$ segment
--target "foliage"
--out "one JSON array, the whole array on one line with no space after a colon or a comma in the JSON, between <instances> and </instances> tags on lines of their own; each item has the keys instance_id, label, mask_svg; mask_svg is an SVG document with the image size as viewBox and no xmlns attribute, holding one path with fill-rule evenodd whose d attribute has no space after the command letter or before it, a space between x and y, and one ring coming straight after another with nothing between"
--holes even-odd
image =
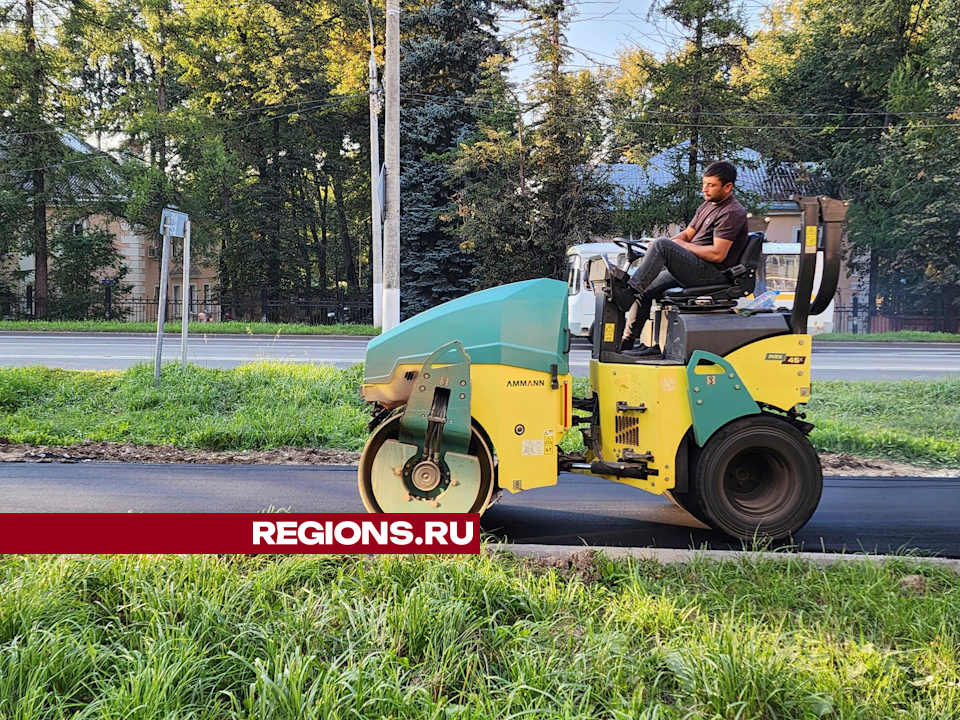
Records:
<instances>
[{"instance_id":1,"label":"foliage","mask_svg":"<svg viewBox=\"0 0 960 720\"><path fill-rule=\"evenodd\" d=\"M958 238L960 234L960 212L945 190L957 183L957 60L960 55L960 4L953 0L918 3L905 0L827 2L823 0L793 0L772 11L753 51L752 89L762 106L784 114L766 136L762 149L772 155L822 162L839 191L851 199L849 238L853 248L852 263L869 276L874 306L940 308L946 320L960 313ZM809 132L788 132L793 126L821 126Z\"/></svg>"},{"instance_id":2,"label":"foliage","mask_svg":"<svg viewBox=\"0 0 960 720\"><path fill-rule=\"evenodd\" d=\"M935 342L956 343L960 342L960 334L940 332L910 331L894 331L871 334L839 333L826 333L815 336L815 341L858 342L917 342L926 343Z\"/></svg>"},{"instance_id":3,"label":"foliage","mask_svg":"<svg viewBox=\"0 0 960 720\"><path fill-rule=\"evenodd\" d=\"M74 5L60 2L36 3L30 0L0 16L0 137L0 257L9 270L12 255L33 255L34 263L33 277L37 298L36 312L41 317L46 314L46 298L64 289L56 287L48 264L84 264L92 273L113 270L112 260L96 266L85 249L49 236L66 231L76 218L97 214L110 218L119 211L120 179L116 163L82 141L82 106L76 97L69 53L63 40L79 30L70 12ZM8 273L7 281L22 279L22 274ZM66 13L66 19L56 23Z\"/></svg>"},{"instance_id":4,"label":"foliage","mask_svg":"<svg viewBox=\"0 0 960 720\"><path fill-rule=\"evenodd\" d=\"M616 146L625 160L643 165L653 156L666 152L665 170L671 179L639 197L622 198L617 220L623 232L648 233L673 223L682 225L690 220L703 199L700 193L702 170L712 161L732 158L745 144L745 134L736 130L748 105L741 89L734 84L746 61L748 39L742 12L729 0L670 0L656 3L650 14L679 26L681 35L676 46L661 59L641 48L631 48L621 55L617 71L611 83Z\"/></svg>"},{"instance_id":5,"label":"foliage","mask_svg":"<svg viewBox=\"0 0 960 720\"><path fill-rule=\"evenodd\" d=\"M113 235L105 227L92 225L79 219L61 223L52 239L51 248L56 257L51 273L51 281L58 291L57 302L49 307L50 315L71 319L82 319L91 315L100 316L105 312L103 281L111 282L113 296L120 300L132 287L122 282L126 274L127 267Z\"/></svg>"},{"instance_id":6,"label":"foliage","mask_svg":"<svg viewBox=\"0 0 960 720\"><path fill-rule=\"evenodd\" d=\"M381 331L370 325L311 325L292 323L249 323L237 321L220 322L189 322L189 332L196 336L228 334L233 335L329 335L375 336ZM0 322L0 331L31 332L69 332L156 333L156 323L95 320L84 320L4 321ZM168 333L180 333L181 322L166 322L164 330Z\"/></svg>"}]
</instances>

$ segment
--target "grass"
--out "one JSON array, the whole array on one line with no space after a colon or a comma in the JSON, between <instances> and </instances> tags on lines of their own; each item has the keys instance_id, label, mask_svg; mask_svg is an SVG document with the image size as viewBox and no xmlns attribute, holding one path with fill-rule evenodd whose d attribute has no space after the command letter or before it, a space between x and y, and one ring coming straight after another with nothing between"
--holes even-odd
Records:
<instances>
[{"instance_id":1,"label":"grass","mask_svg":"<svg viewBox=\"0 0 960 720\"><path fill-rule=\"evenodd\" d=\"M188 448L219 450L266 449L283 445L356 450L362 447L369 418L358 392L363 373L359 367L341 371L330 365L259 362L228 370L212 369L190 366L186 371L173 363L163 366L161 387L154 387L152 365L141 364L125 371L69 371L34 367L0 369L0 435L14 442L60 445L88 440L173 445Z\"/></svg>"},{"instance_id":2,"label":"grass","mask_svg":"<svg viewBox=\"0 0 960 720\"><path fill-rule=\"evenodd\" d=\"M348 335L371 336L380 334L380 330L370 325L311 325L292 323L270 323L230 321L202 323L192 321L189 325L189 332L199 334L210 334L327 335ZM156 333L156 322L94 321L52 321L0 321L0 331L43 332L106 332L129 333ZM181 322L165 322L164 332L177 333L181 332Z\"/></svg>"},{"instance_id":3,"label":"grass","mask_svg":"<svg viewBox=\"0 0 960 720\"><path fill-rule=\"evenodd\" d=\"M360 450L365 440L368 415L358 392L363 373L359 366L345 371L326 365L261 362L226 371L192 366L185 370L174 364L164 366L161 388L154 388L152 366L143 364L126 371L72 371L41 368L0 368L0 435L13 442L59 445L91 440L174 445L187 448L218 450L266 449L283 445ZM909 462L933 467L960 468L960 379L923 382L815 382L807 417L817 426L810 438L818 450ZM582 446L579 432L571 431L563 445L568 451ZM573 392L583 397L588 392L586 379L576 379Z\"/></svg>"},{"instance_id":4,"label":"grass","mask_svg":"<svg viewBox=\"0 0 960 720\"><path fill-rule=\"evenodd\" d=\"M869 334L839 333L824 333L815 336L814 341L867 342L935 342L960 343L960 334L939 332L911 331L892 331L888 332Z\"/></svg>"},{"instance_id":5,"label":"grass","mask_svg":"<svg viewBox=\"0 0 960 720\"><path fill-rule=\"evenodd\" d=\"M848 453L866 457L882 457L924 465L960 468L960 379L933 381L869 382L823 381L813 383L808 419L817 426L810 437L819 450Z\"/></svg>"},{"instance_id":6,"label":"grass","mask_svg":"<svg viewBox=\"0 0 960 720\"><path fill-rule=\"evenodd\" d=\"M572 571L536 566L498 553L473 556L0 556L0 719L30 720L62 718L191 718L202 720L237 718L432 718L436 720L594 718L787 720L909 718L960 717L960 578L941 568L898 560L884 566L855 562L821 569L794 559L663 565L650 561L612 561L581 552ZM919 574L919 581L903 584L906 574Z\"/></svg>"}]
</instances>

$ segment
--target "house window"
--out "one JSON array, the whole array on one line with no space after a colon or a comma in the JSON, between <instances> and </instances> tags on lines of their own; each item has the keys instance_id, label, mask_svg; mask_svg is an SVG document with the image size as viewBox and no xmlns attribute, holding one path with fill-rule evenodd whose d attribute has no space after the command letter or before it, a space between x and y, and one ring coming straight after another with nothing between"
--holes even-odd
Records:
<instances>
[{"instance_id":1,"label":"house window","mask_svg":"<svg viewBox=\"0 0 960 720\"><path fill-rule=\"evenodd\" d=\"M793 242L798 244L802 242L802 236L803 228L798 226L793 228Z\"/></svg>"}]
</instances>

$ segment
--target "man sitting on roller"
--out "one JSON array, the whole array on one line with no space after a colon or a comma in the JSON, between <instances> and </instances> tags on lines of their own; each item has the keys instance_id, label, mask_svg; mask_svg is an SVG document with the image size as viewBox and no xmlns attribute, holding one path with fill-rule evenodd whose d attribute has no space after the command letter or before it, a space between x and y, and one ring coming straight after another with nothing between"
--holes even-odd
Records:
<instances>
[{"instance_id":1,"label":"man sitting on roller","mask_svg":"<svg viewBox=\"0 0 960 720\"><path fill-rule=\"evenodd\" d=\"M723 272L738 262L747 240L747 212L732 193L738 170L731 164L722 161L710 164L704 171L702 190L705 201L698 209L688 227L672 238L659 238L651 242L641 263L626 285L615 284L613 290L614 301L627 318L621 350L626 355L641 356L661 353L658 346L648 348L642 344L635 350L631 349L649 317L653 301L661 299L668 289L716 284L727 282Z\"/></svg>"}]
</instances>

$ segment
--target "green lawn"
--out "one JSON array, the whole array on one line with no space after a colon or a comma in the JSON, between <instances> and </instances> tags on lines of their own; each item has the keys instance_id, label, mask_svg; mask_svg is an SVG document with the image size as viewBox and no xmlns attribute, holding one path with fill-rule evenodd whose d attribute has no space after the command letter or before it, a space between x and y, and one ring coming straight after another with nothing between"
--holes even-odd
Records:
<instances>
[{"instance_id":1,"label":"green lawn","mask_svg":"<svg viewBox=\"0 0 960 720\"><path fill-rule=\"evenodd\" d=\"M161 387L154 387L152 365L141 364L127 371L67 371L33 367L0 369L0 435L14 442L61 445L86 440L126 442L137 444L165 444L214 450L266 449L284 445L359 450L365 440L365 427L370 418L358 393L363 374L359 367L342 371L330 365L260 362L229 370L210 369L191 366L185 371L174 363L163 366Z\"/></svg>"},{"instance_id":2,"label":"green lawn","mask_svg":"<svg viewBox=\"0 0 960 720\"><path fill-rule=\"evenodd\" d=\"M663 565L650 561L612 561L581 553L573 569L548 568L502 555L460 556L0 556L0 718L26 720L77 718L157 719L302 718L518 719L781 720L916 718L960 718L960 578L946 570L899 560L887 565L849 563L823 569L793 559Z\"/></svg>"},{"instance_id":3,"label":"green lawn","mask_svg":"<svg viewBox=\"0 0 960 720\"><path fill-rule=\"evenodd\" d=\"M960 334L937 332L909 331L896 331L871 334L836 333L826 333L815 336L814 341L873 342L941 342L956 343L960 342Z\"/></svg>"},{"instance_id":4,"label":"green lawn","mask_svg":"<svg viewBox=\"0 0 960 720\"><path fill-rule=\"evenodd\" d=\"M370 336L379 334L380 330L370 325L310 325L291 323L268 323L232 321L206 323L190 322L189 329L190 333L203 334L333 335L351 335ZM156 333L156 322L90 321L54 321L0 321L0 331L43 332L108 332L131 333ZM167 322L164 327L165 332L177 333L181 331L181 322Z\"/></svg>"},{"instance_id":5,"label":"green lawn","mask_svg":"<svg viewBox=\"0 0 960 720\"><path fill-rule=\"evenodd\" d=\"M368 416L358 391L363 375L359 366L345 371L326 365L290 364L263 362L228 370L165 365L160 389L153 386L152 366L142 364L126 371L70 371L41 368L0 368L0 436L15 442L60 445L89 440L178 445L182 447L215 450L267 449L284 445L359 450L365 441ZM936 467L960 468L960 379L928 382L815 382L808 417L817 426L810 438L818 450L897 460ZM564 444L569 450L579 442L579 433L573 431ZM587 394L587 380L575 381L575 393Z\"/></svg>"}]
</instances>

